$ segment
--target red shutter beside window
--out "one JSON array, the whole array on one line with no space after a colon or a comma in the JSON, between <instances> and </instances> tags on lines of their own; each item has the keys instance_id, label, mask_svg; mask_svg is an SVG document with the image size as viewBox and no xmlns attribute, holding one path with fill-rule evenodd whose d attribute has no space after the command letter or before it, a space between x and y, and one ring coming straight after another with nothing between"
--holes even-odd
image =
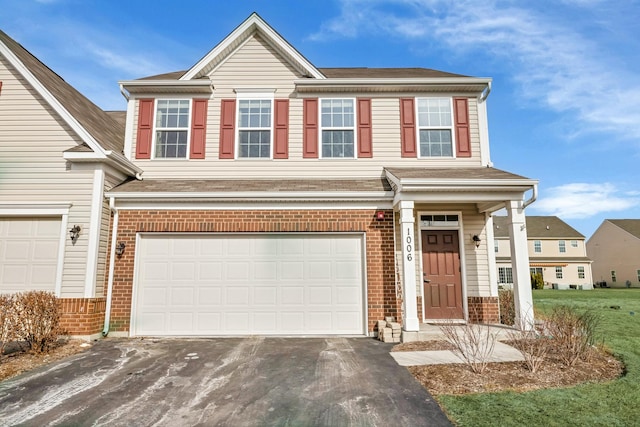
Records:
<instances>
[{"instance_id":1,"label":"red shutter beside window","mask_svg":"<svg viewBox=\"0 0 640 427\"><path fill-rule=\"evenodd\" d=\"M470 130L469 124L468 103L468 98L453 98L454 108L455 133L456 141L456 153L457 157L471 157Z\"/></svg>"},{"instance_id":2,"label":"red shutter beside window","mask_svg":"<svg viewBox=\"0 0 640 427\"><path fill-rule=\"evenodd\" d=\"M236 108L236 99L223 99L221 102L221 115L220 136L219 159L234 159L235 118Z\"/></svg>"},{"instance_id":3,"label":"red shutter beside window","mask_svg":"<svg viewBox=\"0 0 640 427\"><path fill-rule=\"evenodd\" d=\"M401 98L400 103L401 138L401 156L406 158L411 157L417 157L416 135L415 112L415 102L413 98Z\"/></svg>"},{"instance_id":4,"label":"red shutter beside window","mask_svg":"<svg viewBox=\"0 0 640 427\"><path fill-rule=\"evenodd\" d=\"M194 99L192 103L192 115L191 136L190 159L205 159L206 130L208 100L207 99Z\"/></svg>"},{"instance_id":5,"label":"red shutter beside window","mask_svg":"<svg viewBox=\"0 0 640 427\"><path fill-rule=\"evenodd\" d=\"M274 121L275 125L274 144L274 148L273 159L288 159L289 128L289 99L276 99L274 107L275 112Z\"/></svg>"},{"instance_id":6,"label":"red shutter beside window","mask_svg":"<svg viewBox=\"0 0 640 427\"><path fill-rule=\"evenodd\" d=\"M372 150L372 134L371 111L371 99L357 99L358 131L358 158L369 158L373 157Z\"/></svg>"},{"instance_id":7,"label":"red shutter beside window","mask_svg":"<svg viewBox=\"0 0 640 427\"><path fill-rule=\"evenodd\" d=\"M136 159L150 159L151 155L151 150L153 129L154 99L140 99L139 104L138 127L136 141Z\"/></svg>"},{"instance_id":8,"label":"red shutter beside window","mask_svg":"<svg viewBox=\"0 0 640 427\"><path fill-rule=\"evenodd\" d=\"M303 108L303 125L304 129L303 138L303 158L318 158L318 99L304 99Z\"/></svg>"}]
</instances>

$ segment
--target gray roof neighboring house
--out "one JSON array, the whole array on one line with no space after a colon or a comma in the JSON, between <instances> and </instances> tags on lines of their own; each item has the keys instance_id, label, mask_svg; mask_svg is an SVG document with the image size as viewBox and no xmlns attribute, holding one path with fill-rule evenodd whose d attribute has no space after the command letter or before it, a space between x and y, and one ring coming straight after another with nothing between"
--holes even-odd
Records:
<instances>
[{"instance_id":1,"label":"gray roof neighboring house","mask_svg":"<svg viewBox=\"0 0 640 427\"><path fill-rule=\"evenodd\" d=\"M430 179L465 180L469 179L476 180L480 179L493 180L529 180L527 178L498 169L488 167L446 168L403 168L393 167L384 169L398 179Z\"/></svg>"},{"instance_id":2,"label":"gray roof neighboring house","mask_svg":"<svg viewBox=\"0 0 640 427\"><path fill-rule=\"evenodd\" d=\"M124 125L101 109L69 84L61 77L48 67L16 41L0 30L0 40L40 83L78 122L100 145L104 149L122 153L124 142Z\"/></svg>"},{"instance_id":3,"label":"gray roof neighboring house","mask_svg":"<svg viewBox=\"0 0 640 427\"><path fill-rule=\"evenodd\" d=\"M529 239L583 239L586 237L556 216L526 216L527 235ZM494 226L494 236L497 238L508 238L508 225L506 216L493 216Z\"/></svg>"},{"instance_id":4,"label":"gray roof neighboring house","mask_svg":"<svg viewBox=\"0 0 640 427\"><path fill-rule=\"evenodd\" d=\"M640 219L608 219L604 220L607 221L618 227L637 238L640 239Z\"/></svg>"}]
</instances>

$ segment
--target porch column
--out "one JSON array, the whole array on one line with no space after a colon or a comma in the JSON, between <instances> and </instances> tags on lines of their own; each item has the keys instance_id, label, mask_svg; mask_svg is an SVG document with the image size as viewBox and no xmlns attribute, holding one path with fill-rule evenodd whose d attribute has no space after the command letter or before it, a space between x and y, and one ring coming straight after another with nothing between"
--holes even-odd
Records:
<instances>
[{"instance_id":1,"label":"porch column","mask_svg":"<svg viewBox=\"0 0 640 427\"><path fill-rule=\"evenodd\" d=\"M399 204L401 235L402 260L403 272L403 327L405 331L419 331L419 322L417 314L416 275L416 260L414 226L415 226L414 205L414 201L400 201Z\"/></svg>"},{"instance_id":2,"label":"porch column","mask_svg":"<svg viewBox=\"0 0 640 427\"><path fill-rule=\"evenodd\" d=\"M515 309L515 323L516 327L528 330L532 328L534 323L532 292L530 278L530 273L525 216L521 201L508 201L506 204L508 215L508 223L510 235L511 262L514 282L513 287L514 291Z\"/></svg>"}]
</instances>

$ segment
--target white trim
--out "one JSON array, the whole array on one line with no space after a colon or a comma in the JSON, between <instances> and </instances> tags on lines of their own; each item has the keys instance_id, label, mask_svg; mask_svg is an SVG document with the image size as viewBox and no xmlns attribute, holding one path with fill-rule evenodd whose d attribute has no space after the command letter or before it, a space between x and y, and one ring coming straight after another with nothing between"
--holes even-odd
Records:
<instances>
[{"instance_id":1,"label":"white trim","mask_svg":"<svg viewBox=\"0 0 640 427\"><path fill-rule=\"evenodd\" d=\"M261 91L254 89L247 90L246 92L241 89L236 89L237 96L236 99L236 110L235 114L236 120L234 124L234 142L235 160L247 160L251 161L262 160L272 160L274 153L275 113L275 90L270 90ZM264 131L268 129L264 127L243 127L241 130L240 121L240 101L254 101L252 100L261 101L270 100L270 113L269 136L269 157L240 157L240 130L249 131L253 130L260 131Z\"/></svg>"},{"instance_id":2,"label":"white trim","mask_svg":"<svg viewBox=\"0 0 640 427\"><path fill-rule=\"evenodd\" d=\"M116 254L115 253L118 236L119 212L114 206L114 200L112 197L109 201L110 209L114 216L113 221L113 227L111 231L110 256L110 260L108 268L107 291L105 312L102 336L106 336L109 332L110 326L111 309L113 290L115 263Z\"/></svg>"},{"instance_id":3,"label":"white trim","mask_svg":"<svg viewBox=\"0 0 640 427\"><path fill-rule=\"evenodd\" d=\"M135 111L137 104L137 99L133 98L129 98L127 102L126 123L125 127L124 150L124 156L131 162L134 158L133 148L134 128Z\"/></svg>"},{"instance_id":4,"label":"white trim","mask_svg":"<svg viewBox=\"0 0 640 427\"><path fill-rule=\"evenodd\" d=\"M69 213L72 203L63 203L57 204L38 202L28 204L21 202L14 203L11 202L7 203L0 203L0 220L4 217L60 217L60 226L58 250L58 257L56 267L56 275L55 279L54 292L57 297L61 296L63 274L66 244L67 232Z\"/></svg>"},{"instance_id":5,"label":"white trim","mask_svg":"<svg viewBox=\"0 0 640 427\"><path fill-rule=\"evenodd\" d=\"M497 273L497 264L495 246L495 242L499 242L499 239L495 239L493 217L491 213L485 212L485 224L489 269L488 273L490 285L490 296L494 297L498 297L498 279L496 275ZM494 244L490 245L493 240Z\"/></svg>"},{"instance_id":6,"label":"white trim","mask_svg":"<svg viewBox=\"0 0 640 427\"><path fill-rule=\"evenodd\" d=\"M461 291L463 319L449 319L454 321L459 320L468 321L467 290L467 277L465 248L463 224L463 218L462 211L435 211L430 210L426 211L417 211L417 226L420 236L420 277L424 277L424 267L422 263L422 257L424 252L424 248L422 240L422 231L425 230L457 231L459 243L460 269ZM458 223L445 224L441 225L423 226L420 222L421 215L458 215ZM430 319L426 317L425 303L426 299L423 290L425 286L420 286L422 297L422 311L423 323L427 323L437 321L441 321L444 319Z\"/></svg>"},{"instance_id":7,"label":"white trim","mask_svg":"<svg viewBox=\"0 0 640 427\"><path fill-rule=\"evenodd\" d=\"M0 52L34 88L44 99L61 117L83 141L87 143L94 152L99 155L99 158L106 158L105 150L102 147L93 137L77 120L45 87L4 43L0 42Z\"/></svg>"},{"instance_id":8,"label":"white trim","mask_svg":"<svg viewBox=\"0 0 640 427\"><path fill-rule=\"evenodd\" d=\"M492 161L491 161L489 136L488 125L488 117L486 105L486 102L481 102L477 101L478 119L479 128L480 146L480 158L482 166L492 167L493 165Z\"/></svg>"},{"instance_id":9,"label":"white trim","mask_svg":"<svg viewBox=\"0 0 640 427\"><path fill-rule=\"evenodd\" d=\"M87 257L84 296L86 298L92 298L95 294L98 255L100 242L101 222L103 203L104 177L105 177L103 169L96 169L94 173L91 206L91 212L88 237L87 250Z\"/></svg>"},{"instance_id":10,"label":"white trim","mask_svg":"<svg viewBox=\"0 0 640 427\"><path fill-rule=\"evenodd\" d=\"M325 77L308 61L299 53L294 48L255 13L253 13L221 42L180 78L181 81L194 79L211 62L217 57L225 52L238 38L242 37L249 32L259 31L266 37L268 42L281 50L285 57L296 62L298 67L304 69L308 74L317 79L324 79Z\"/></svg>"},{"instance_id":11,"label":"white trim","mask_svg":"<svg viewBox=\"0 0 640 427\"><path fill-rule=\"evenodd\" d=\"M360 203L349 201L342 203L338 200L329 200L310 202L290 202L266 201L262 203L253 200L249 202L245 201L223 202L219 203L213 202L203 202L191 201L185 203L166 201L133 201L121 200L116 202L117 206L119 210L209 210L213 211L220 210L306 210L374 210L391 209L393 205L390 200L377 202L371 201L364 201Z\"/></svg>"},{"instance_id":12,"label":"white trim","mask_svg":"<svg viewBox=\"0 0 640 427\"><path fill-rule=\"evenodd\" d=\"M357 160L358 156L358 127L357 104L357 98L353 97L347 97L332 96L326 97L318 98L318 115L317 119L318 127L318 142L319 148L318 159L324 159L341 161L344 160ZM353 125L351 129L353 132L353 157L324 157L322 154L323 148L322 137L322 133L325 129L322 125L322 101L331 101L332 100L348 100L352 101L353 113ZM348 130L348 127L345 126L341 128L327 128L327 130Z\"/></svg>"},{"instance_id":13,"label":"white trim","mask_svg":"<svg viewBox=\"0 0 640 427\"><path fill-rule=\"evenodd\" d=\"M190 160L190 150L192 125L193 105L193 97L167 96L154 99L154 106L152 124L152 142L151 147L150 160L157 161L181 161ZM188 119L185 157L156 157L156 149L158 128L157 123L157 116L159 105L161 101L186 101L189 103L188 110ZM162 128L162 131L184 131L184 129L180 127L173 128Z\"/></svg>"},{"instance_id":14,"label":"white trim","mask_svg":"<svg viewBox=\"0 0 640 427\"><path fill-rule=\"evenodd\" d=\"M457 158L456 154L457 152L457 142L455 136L455 114L453 106L453 98L445 96L423 96L415 97L414 107L416 135L415 134L417 149L417 158L420 159L439 160L444 159L448 160ZM420 129L429 130L449 130L451 137L451 156L423 156L421 153ZM419 101L421 100L447 100L449 104L449 109L451 124L448 126L420 126Z\"/></svg>"}]
</instances>

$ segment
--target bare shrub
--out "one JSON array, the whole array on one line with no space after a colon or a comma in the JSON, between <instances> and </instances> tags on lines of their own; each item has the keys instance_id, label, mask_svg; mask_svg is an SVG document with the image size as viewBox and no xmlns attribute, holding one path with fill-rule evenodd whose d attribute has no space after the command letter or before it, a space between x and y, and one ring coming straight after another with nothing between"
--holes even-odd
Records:
<instances>
[{"instance_id":1,"label":"bare shrub","mask_svg":"<svg viewBox=\"0 0 640 427\"><path fill-rule=\"evenodd\" d=\"M515 304L514 293L512 289L501 289L498 293L499 299L500 319L500 323L505 325L512 326L515 324Z\"/></svg>"},{"instance_id":2,"label":"bare shrub","mask_svg":"<svg viewBox=\"0 0 640 427\"><path fill-rule=\"evenodd\" d=\"M46 352L54 346L62 332L60 325L60 318L61 314L59 309L58 300L53 293L41 291L30 291L14 295L14 308L17 314L16 319L16 338L25 341L31 351L37 353Z\"/></svg>"},{"instance_id":3,"label":"bare shrub","mask_svg":"<svg viewBox=\"0 0 640 427\"><path fill-rule=\"evenodd\" d=\"M472 372L479 374L483 373L493 352L497 338L497 332L492 332L489 325L468 323L460 325L450 321L440 326L446 340L455 348L452 351L470 368Z\"/></svg>"},{"instance_id":4,"label":"bare shrub","mask_svg":"<svg viewBox=\"0 0 640 427\"><path fill-rule=\"evenodd\" d=\"M544 362L553 345L553 341L543 333L543 326L534 325L520 325L519 330L512 330L507 333L509 344L518 350L523 357L527 368L533 373L537 372Z\"/></svg>"},{"instance_id":5,"label":"bare shrub","mask_svg":"<svg viewBox=\"0 0 640 427\"><path fill-rule=\"evenodd\" d=\"M0 355L4 354L4 350L7 343L15 340L15 333L16 313L14 309L13 298L7 295L0 295Z\"/></svg>"},{"instance_id":6,"label":"bare shrub","mask_svg":"<svg viewBox=\"0 0 640 427\"><path fill-rule=\"evenodd\" d=\"M566 366L573 366L578 359L587 360L596 341L596 335L600 321L600 317L591 310L580 312L573 308L568 306L563 305L554 307L546 322L546 330L552 338L555 350L558 352L558 356Z\"/></svg>"}]
</instances>

